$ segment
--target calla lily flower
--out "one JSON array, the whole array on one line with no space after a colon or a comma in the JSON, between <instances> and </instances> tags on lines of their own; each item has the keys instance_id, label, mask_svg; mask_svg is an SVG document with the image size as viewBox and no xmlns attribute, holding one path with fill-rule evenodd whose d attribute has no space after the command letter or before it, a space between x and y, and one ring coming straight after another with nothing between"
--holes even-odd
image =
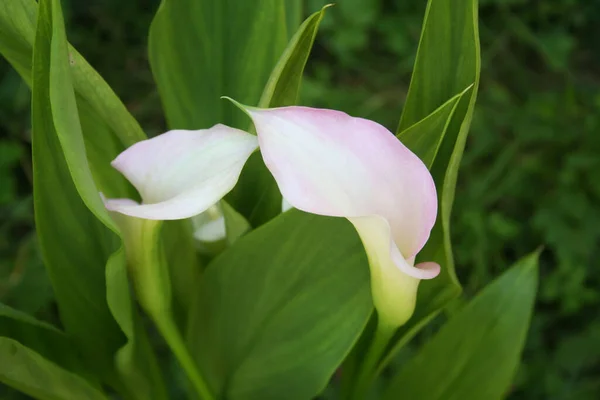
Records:
<instances>
[{"instance_id":1,"label":"calla lily flower","mask_svg":"<svg viewBox=\"0 0 600 400\"><path fill-rule=\"evenodd\" d=\"M355 227L365 247L370 264L373 299L381 322L396 328L405 323L414 311L417 287L420 280L435 278L441 269L437 263L427 262L414 266L414 258L427 241L436 219L437 199L435 184L425 164L398 140L390 131L375 122L350 116L338 111L300 107L288 107L272 109L259 109L241 106L254 121L263 158L274 177L285 200L292 206L306 212L335 217L346 217Z\"/></svg>"},{"instance_id":2,"label":"calla lily flower","mask_svg":"<svg viewBox=\"0 0 600 400\"><path fill-rule=\"evenodd\" d=\"M355 227L364 245L370 264L373 300L381 323L388 327L395 328L405 323L414 311L419 280L433 278L439 274L440 266L432 261L414 265L414 258L427 241L436 219L437 199L434 182L424 163L398 140L390 131L375 122L350 116L338 111L300 107L287 107L272 109L259 109L236 104L252 117L258 137L219 124L208 130L192 131L171 131L155 138L138 143L126 150L111 163L139 190L143 204L121 199L106 200L108 209L132 216L149 219L179 219L194 216L206 210L233 188L248 157L259 146L266 165L274 177L284 198L283 208L290 206L314 214L347 218Z\"/></svg>"},{"instance_id":3,"label":"calla lily flower","mask_svg":"<svg viewBox=\"0 0 600 400\"><path fill-rule=\"evenodd\" d=\"M137 189L142 199L141 205L129 199L106 199L105 204L108 210L143 219L160 220L184 219L200 214L216 203L235 186L245 162L258 146L257 137L243 131L218 124L209 129L192 131L186 130L173 130L151 139L138 142L124 151L112 162L112 166L121 172Z\"/></svg>"}]
</instances>

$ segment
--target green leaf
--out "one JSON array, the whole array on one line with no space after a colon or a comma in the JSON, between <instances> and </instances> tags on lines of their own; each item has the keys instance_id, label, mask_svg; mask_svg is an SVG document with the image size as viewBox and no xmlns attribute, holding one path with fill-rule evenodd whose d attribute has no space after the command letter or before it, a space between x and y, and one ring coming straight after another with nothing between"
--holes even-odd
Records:
<instances>
[{"instance_id":1,"label":"green leaf","mask_svg":"<svg viewBox=\"0 0 600 400\"><path fill-rule=\"evenodd\" d=\"M259 107L268 108L287 106L296 104L299 93L303 72L309 56L321 21L327 6L320 11L313 14L307 18L293 37L273 70L265 87L259 103ZM245 216L252 226L257 227L281 213L282 197L274 179L266 167L259 152L252 154L244 168L237 185L227 198L231 205L243 215Z\"/></svg>"},{"instance_id":2,"label":"green leaf","mask_svg":"<svg viewBox=\"0 0 600 400\"><path fill-rule=\"evenodd\" d=\"M258 107L263 108L268 108L288 106L296 104L299 93L302 76L316 36L320 24L325 14L325 10L330 6L325 6L322 10L313 14L304 21L289 43L272 72L262 94Z\"/></svg>"},{"instance_id":3,"label":"green leaf","mask_svg":"<svg viewBox=\"0 0 600 400\"><path fill-rule=\"evenodd\" d=\"M438 150L458 103L463 94L461 93L453 97L425 118L398 134L397 137L430 168L435 160Z\"/></svg>"},{"instance_id":4,"label":"green leaf","mask_svg":"<svg viewBox=\"0 0 600 400\"><path fill-rule=\"evenodd\" d=\"M425 14L422 31L413 72L406 101L397 132L400 132L423 119L449 99L477 81L479 73L479 47L477 23L477 0L429 0ZM457 117L462 121L465 115Z\"/></svg>"},{"instance_id":5,"label":"green leaf","mask_svg":"<svg viewBox=\"0 0 600 400\"><path fill-rule=\"evenodd\" d=\"M256 104L270 72L284 48L287 37L284 2L277 0L163 0L151 25L149 39L149 56L152 69L164 107L169 127L173 129L202 129L220 123L244 129L248 124L245 116L229 104L219 100L222 95L230 96L246 104Z\"/></svg>"},{"instance_id":6,"label":"green leaf","mask_svg":"<svg viewBox=\"0 0 600 400\"><path fill-rule=\"evenodd\" d=\"M537 264L539 251L524 258L487 287L455 316L423 347L419 353L404 366L392 381L383 399L394 400L400 398L438 400L498 400L504 397L520 361L520 357L524 344L532 313L537 286Z\"/></svg>"},{"instance_id":7,"label":"green leaf","mask_svg":"<svg viewBox=\"0 0 600 400\"><path fill-rule=\"evenodd\" d=\"M6 337L15 340L46 358L66 369L73 371L81 371L83 368L80 356L66 335L53 326L44 322L38 320L31 316L0 303L0 337Z\"/></svg>"},{"instance_id":8,"label":"green leaf","mask_svg":"<svg viewBox=\"0 0 600 400\"><path fill-rule=\"evenodd\" d=\"M55 125L49 100L52 95L51 84L54 79L55 96L58 88L68 94L70 78L63 76L65 87L60 89L61 77L56 75L56 68L67 68L68 56L61 61L55 55L53 60L51 47L57 47L60 40L54 33L57 16L53 16L54 12L51 1L45 0L40 3L38 26L33 64L34 68L32 98L32 135L35 219L42 254L52 283L59 308L61 319L66 331L82 349L83 354L106 376L111 369L112 355L122 343L123 337L107 307L104 274L106 251L117 243L90 211L80 197L71 175ZM76 169L79 179L89 179L93 184L83 149L83 159ZM66 135L75 136L80 130L79 126L69 127L63 120L62 129L63 142L69 141ZM85 194L96 196L94 205L101 201L95 188L88 183ZM81 158L72 147L67 153L72 159ZM67 102L57 113L69 112L64 107L75 107ZM83 144L80 136L74 147ZM82 170L90 176L82 176ZM74 237L78 241L73 245Z\"/></svg>"},{"instance_id":9,"label":"green leaf","mask_svg":"<svg viewBox=\"0 0 600 400\"><path fill-rule=\"evenodd\" d=\"M81 350L89 366L107 382L122 391L129 390L132 397L147 392L146 388L138 387L139 382L129 382L126 390L114 369L114 355L125 342L124 332L129 340L128 346L135 347L143 332L134 332L130 325L134 323L129 314L133 308L131 302L126 275L125 257L116 227L103 206L86 155L86 146L78 116L76 99L71 78L72 70L59 0L42 0L40 3L33 61L32 100L34 199L36 226L42 253L57 299L61 319L66 331ZM120 357L119 373L125 369L145 371L147 364L155 364L152 353L144 352L143 357L126 360ZM147 382L157 394L162 392L160 375L148 377ZM109 279L105 281L105 264L109 263Z\"/></svg>"},{"instance_id":10,"label":"green leaf","mask_svg":"<svg viewBox=\"0 0 600 400\"><path fill-rule=\"evenodd\" d=\"M286 24L288 36L291 38L300 25L302 21L303 13L303 2L300 0L287 0L285 4Z\"/></svg>"},{"instance_id":11,"label":"green leaf","mask_svg":"<svg viewBox=\"0 0 600 400\"><path fill-rule=\"evenodd\" d=\"M308 399L314 397L323 389L362 331L372 311L369 282L369 269L362 245L352 226L344 219L323 217L290 210L240 239L208 266L200 288L188 339L198 362L217 397L234 400L267 399Z\"/></svg>"},{"instance_id":12,"label":"green leaf","mask_svg":"<svg viewBox=\"0 0 600 400\"><path fill-rule=\"evenodd\" d=\"M31 80L32 51L35 32L35 13L36 7L35 2L28 0L5 0L0 3L0 52L17 71L30 86Z\"/></svg>"},{"instance_id":13,"label":"green leaf","mask_svg":"<svg viewBox=\"0 0 600 400\"><path fill-rule=\"evenodd\" d=\"M428 242L417 257L417 261L435 261L442 266L441 274L436 279L421 281L415 313L409 322L399 330L395 337L396 343L381 364L380 369L385 366L394 353L434 317L451 300L460 294L461 287L455 274L450 235L450 218L458 170L473 112L479 82L480 60L477 8L477 0L429 0L426 13L414 70L406 102L398 129L401 132L424 119L458 93L462 93L444 135L431 169L438 193L439 215Z\"/></svg>"},{"instance_id":14,"label":"green leaf","mask_svg":"<svg viewBox=\"0 0 600 400\"><path fill-rule=\"evenodd\" d=\"M41 400L108 400L105 396L82 378L59 367L35 352L16 341L4 337L0 337L0 381L24 393Z\"/></svg>"}]
</instances>

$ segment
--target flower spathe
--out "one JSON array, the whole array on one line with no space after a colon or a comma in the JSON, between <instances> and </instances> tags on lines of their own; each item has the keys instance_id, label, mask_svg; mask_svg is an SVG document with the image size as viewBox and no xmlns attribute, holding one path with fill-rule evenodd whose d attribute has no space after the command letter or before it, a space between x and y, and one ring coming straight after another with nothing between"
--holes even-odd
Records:
<instances>
[{"instance_id":1,"label":"flower spathe","mask_svg":"<svg viewBox=\"0 0 600 400\"><path fill-rule=\"evenodd\" d=\"M365 247L370 264L373 299L381 321L395 327L402 325L413 314L419 280L436 277L441 269L436 263L428 262L413 266L414 258L424 245L436 220L437 208L437 196L433 179L423 162L407 148L388 130L375 122L350 116L338 111L300 107L288 107L272 109L243 108L253 120L258 135L260 150L267 166L275 178L283 196L291 206L310 213L347 218L355 227Z\"/></svg>"},{"instance_id":2,"label":"flower spathe","mask_svg":"<svg viewBox=\"0 0 600 400\"><path fill-rule=\"evenodd\" d=\"M124 151L112 162L112 166L121 172L137 189L142 199L142 204L126 199L109 199L104 202L109 210L135 217L156 220L184 219L201 213L216 203L235 186L244 164L250 155L258 146L257 137L243 131L218 124L209 129L192 131L188 130L172 130L154 138L138 142Z\"/></svg>"}]
</instances>

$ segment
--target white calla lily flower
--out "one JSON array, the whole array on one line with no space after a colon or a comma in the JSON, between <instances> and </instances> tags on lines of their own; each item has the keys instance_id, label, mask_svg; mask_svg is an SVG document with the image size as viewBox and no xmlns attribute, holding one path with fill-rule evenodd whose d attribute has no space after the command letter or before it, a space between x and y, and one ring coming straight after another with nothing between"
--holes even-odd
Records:
<instances>
[{"instance_id":1,"label":"white calla lily flower","mask_svg":"<svg viewBox=\"0 0 600 400\"><path fill-rule=\"evenodd\" d=\"M141 204L125 199L108 199L105 203L109 210L135 217L156 220L184 219L201 213L216 203L236 185L244 164L250 155L258 146L257 138L243 131L218 124L209 129L192 131L186 130L172 130L154 138L138 142L121 153L112 163L113 167L120 171L137 189L142 199Z\"/></svg>"}]
</instances>

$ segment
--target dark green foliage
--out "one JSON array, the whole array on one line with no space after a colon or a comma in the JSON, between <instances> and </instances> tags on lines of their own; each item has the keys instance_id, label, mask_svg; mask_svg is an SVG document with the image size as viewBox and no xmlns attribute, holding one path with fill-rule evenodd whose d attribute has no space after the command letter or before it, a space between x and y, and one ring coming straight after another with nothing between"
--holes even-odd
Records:
<instances>
[{"instance_id":1,"label":"dark green foliage","mask_svg":"<svg viewBox=\"0 0 600 400\"><path fill-rule=\"evenodd\" d=\"M595 251L600 243L600 78L598 68L600 53L596 39L600 34L600 2L591 0L480 0L482 73L477 106L459 177L452 224L457 273L469 297L518 259L541 244L545 246L540 265L540 294L525 354L525 360L509 399L595 399L600 397L598 380L600 331L600 277ZM394 131L408 86L420 31L426 0L342 0L326 14L308 67L303 89L303 103L342 110L379 121ZM29 92L2 58L0 63L0 301L50 320L54 319L50 290L38 257L32 229L29 141ZM64 2L70 41L105 78L150 133L159 133L165 127L146 57L146 37L158 0L92 0L85 2L72 0ZM325 0L307 0L304 15L319 10Z\"/></svg>"}]
</instances>

